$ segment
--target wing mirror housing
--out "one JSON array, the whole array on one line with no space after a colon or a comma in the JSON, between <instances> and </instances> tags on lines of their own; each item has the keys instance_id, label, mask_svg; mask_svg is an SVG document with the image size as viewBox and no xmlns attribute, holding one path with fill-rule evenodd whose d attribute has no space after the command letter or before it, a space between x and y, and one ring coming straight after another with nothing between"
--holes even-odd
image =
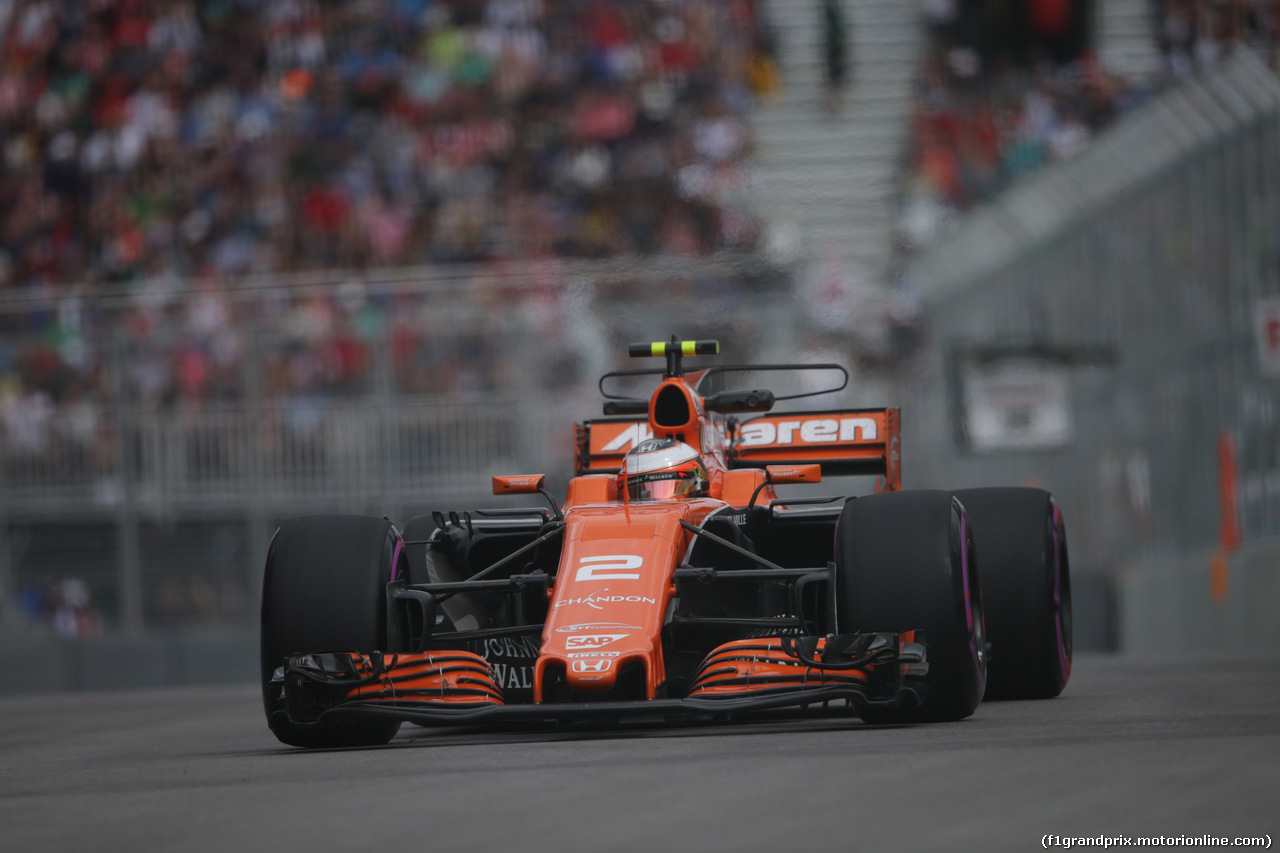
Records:
<instances>
[{"instance_id":1,"label":"wing mirror housing","mask_svg":"<svg viewBox=\"0 0 1280 853\"><path fill-rule=\"evenodd\" d=\"M563 522L564 516L561 508L556 500L545 488L546 474L497 476L492 477L492 487L494 495L509 494L540 494L549 501L555 521Z\"/></svg>"},{"instance_id":2,"label":"wing mirror housing","mask_svg":"<svg viewBox=\"0 0 1280 853\"><path fill-rule=\"evenodd\" d=\"M718 413L727 414L746 412L766 412L772 409L776 401L774 393L768 390L759 389L747 391L724 391L705 398L704 402L707 409Z\"/></svg>"},{"instance_id":3,"label":"wing mirror housing","mask_svg":"<svg viewBox=\"0 0 1280 853\"><path fill-rule=\"evenodd\" d=\"M649 409L649 401L645 399L610 399L603 404L603 413L608 416L626 414L647 414Z\"/></svg>"},{"instance_id":4,"label":"wing mirror housing","mask_svg":"<svg viewBox=\"0 0 1280 853\"><path fill-rule=\"evenodd\" d=\"M768 475L768 479L771 484L792 484L821 482L822 477L820 464L801 464L799 465L788 465L766 466L766 471Z\"/></svg>"},{"instance_id":5,"label":"wing mirror housing","mask_svg":"<svg viewBox=\"0 0 1280 853\"><path fill-rule=\"evenodd\" d=\"M537 494L543 490L545 482L545 474L530 475L496 476L492 477L492 489L494 495L507 494Z\"/></svg>"}]
</instances>

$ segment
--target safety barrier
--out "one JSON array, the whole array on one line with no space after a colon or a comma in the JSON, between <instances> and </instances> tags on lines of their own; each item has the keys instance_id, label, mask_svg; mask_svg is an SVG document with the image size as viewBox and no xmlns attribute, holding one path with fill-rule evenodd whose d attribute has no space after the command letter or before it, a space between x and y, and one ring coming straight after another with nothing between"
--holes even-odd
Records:
<instances>
[{"instance_id":1,"label":"safety barrier","mask_svg":"<svg viewBox=\"0 0 1280 853\"><path fill-rule=\"evenodd\" d=\"M1065 510L1074 566L1094 571L1123 570L1125 647L1137 637L1168 637L1206 627L1186 618L1194 599L1197 615L1229 622L1247 606L1280 613L1280 591L1273 578L1231 584L1221 601L1212 601L1200 554L1228 553L1280 534L1280 140L1280 81L1248 51L1238 51L1211 72L1189 80L1146 105L1076 158L1032 177L916 261L909 274L929 303L930 337L917 382L903 392L904 483L968 485L1033 482L1052 489ZM1238 624L1219 633L1237 643L1278 640ZM1138 601L1159 591L1181 604L1146 610Z\"/></svg>"}]
</instances>

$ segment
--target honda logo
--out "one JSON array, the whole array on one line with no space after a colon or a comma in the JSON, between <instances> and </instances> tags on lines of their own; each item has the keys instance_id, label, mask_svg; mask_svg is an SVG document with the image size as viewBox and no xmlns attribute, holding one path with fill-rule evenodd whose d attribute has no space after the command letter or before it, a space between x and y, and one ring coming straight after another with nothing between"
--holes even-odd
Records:
<instances>
[{"instance_id":1,"label":"honda logo","mask_svg":"<svg viewBox=\"0 0 1280 853\"><path fill-rule=\"evenodd\" d=\"M609 671L613 665L613 660L576 660L572 662L572 670L577 673L601 673Z\"/></svg>"}]
</instances>

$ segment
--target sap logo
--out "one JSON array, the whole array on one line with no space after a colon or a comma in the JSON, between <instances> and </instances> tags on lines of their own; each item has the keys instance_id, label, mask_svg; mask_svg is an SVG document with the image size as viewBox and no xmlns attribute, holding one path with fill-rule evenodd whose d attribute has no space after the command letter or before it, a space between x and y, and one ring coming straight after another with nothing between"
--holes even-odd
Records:
<instances>
[{"instance_id":1,"label":"sap logo","mask_svg":"<svg viewBox=\"0 0 1280 853\"><path fill-rule=\"evenodd\" d=\"M605 555L601 556L582 557L575 577L576 581L640 579L640 574L626 570L642 568L643 558L637 555Z\"/></svg>"},{"instance_id":2,"label":"sap logo","mask_svg":"<svg viewBox=\"0 0 1280 853\"><path fill-rule=\"evenodd\" d=\"M622 451L654 436L651 428L647 423L641 422L628 427L602 448L602 452L615 452Z\"/></svg>"},{"instance_id":3,"label":"sap logo","mask_svg":"<svg viewBox=\"0 0 1280 853\"><path fill-rule=\"evenodd\" d=\"M744 424L740 427L741 447L759 447L773 445L791 445L798 440L803 443L821 443L873 441L879 436L876 420L869 418L816 418L807 420L763 421Z\"/></svg>"},{"instance_id":4,"label":"sap logo","mask_svg":"<svg viewBox=\"0 0 1280 853\"><path fill-rule=\"evenodd\" d=\"M576 660L572 662L572 670L577 673L601 673L609 671L612 668L613 660Z\"/></svg>"},{"instance_id":5,"label":"sap logo","mask_svg":"<svg viewBox=\"0 0 1280 853\"><path fill-rule=\"evenodd\" d=\"M631 603L656 604L656 599L647 596L625 595L604 595L610 590L606 589L585 597L562 599L555 603L556 607L584 604L598 610L604 610L603 604Z\"/></svg>"},{"instance_id":6,"label":"sap logo","mask_svg":"<svg viewBox=\"0 0 1280 853\"><path fill-rule=\"evenodd\" d=\"M571 649L597 648L611 644L630 635L628 634L600 634L596 635L577 635L566 638L566 649Z\"/></svg>"}]
</instances>

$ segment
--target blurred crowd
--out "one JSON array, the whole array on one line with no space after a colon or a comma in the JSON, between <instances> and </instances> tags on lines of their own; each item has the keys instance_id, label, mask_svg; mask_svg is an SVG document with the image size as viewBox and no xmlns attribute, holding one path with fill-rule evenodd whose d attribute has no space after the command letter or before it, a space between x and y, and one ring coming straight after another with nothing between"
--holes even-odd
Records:
<instances>
[{"instance_id":1,"label":"blurred crowd","mask_svg":"<svg viewBox=\"0 0 1280 853\"><path fill-rule=\"evenodd\" d=\"M368 298L358 280L363 270L482 261L482 267L551 264L563 259L642 255L698 256L755 246L759 226L747 212L750 141L745 115L760 84L749 79L761 48L755 0L271 0L0 0L0 297L19 300L0 307L0 427L9 455L37 459L56 447L75 466L111 453L103 401L118 398L139 406L341 395L369 390L374 380L371 341L390 338L395 389L421 393L491 389L497 380L495 337L457 330L448 312L392 297ZM233 300L227 282L332 269L346 270L355 282L317 292ZM246 376L250 324L270 338L252 360L262 371ZM104 311L99 296L126 293L129 302ZM452 332L446 352L430 338L442 326ZM496 306L466 303L473 315Z\"/></svg>"},{"instance_id":2,"label":"blurred crowd","mask_svg":"<svg viewBox=\"0 0 1280 853\"><path fill-rule=\"evenodd\" d=\"M27 288L169 276L235 275L552 255L582 257L638 253L700 254L754 244L757 229L741 203L750 139L743 117L751 99L746 70L755 41L755 0L677 0L673 2L499 0L0 0L0 287Z\"/></svg>"},{"instance_id":3,"label":"blurred crowd","mask_svg":"<svg viewBox=\"0 0 1280 853\"><path fill-rule=\"evenodd\" d=\"M92 601L90 585L83 579L75 577L63 577L57 580L34 581L20 585L11 608L9 603L0 598L0 622L10 627L26 628L36 626L45 626L56 636L69 639L97 637L101 635L104 626L101 614Z\"/></svg>"},{"instance_id":4,"label":"blurred crowd","mask_svg":"<svg viewBox=\"0 0 1280 853\"><path fill-rule=\"evenodd\" d=\"M1166 80L1173 80L1214 64L1223 56L1239 46L1255 50L1266 64L1274 70L1280 71L1280 3L1275 0L1152 0L1154 24L1161 58L1161 75Z\"/></svg>"},{"instance_id":5,"label":"blurred crowd","mask_svg":"<svg viewBox=\"0 0 1280 853\"><path fill-rule=\"evenodd\" d=\"M756 246L759 225L749 215L750 104L778 85L766 70L769 33L753 0L0 0L0 301L0 405L0 432L7 457L36 460L55 450L68 467L92 470L117 454L104 401L118 399L144 410L253 400L293 404L305 423L320 401L384 389L418 395L489 391L525 381L504 373L500 322L535 325L553 342L567 337L561 265L573 259L642 255L699 256ZM901 230L907 248L925 243L946 220L1047 162L1070 156L1161 81L1133 81L1081 48L1075 0L993 3L978 0L920 0L930 38L913 119L914 144ZM1152 25L1166 79L1188 73L1243 43L1275 61L1280 0L1152 0ZM365 288L361 275L397 267L472 262L452 298ZM244 297L241 285L256 274L303 275L342 269L341 285ZM513 291L491 285L495 276L515 266L547 284ZM575 377L569 346L550 375L563 384ZM990 12L1025 7L1018 29ZM717 290L713 276L688 286ZM125 294L104 310L102 294Z\"/></svg>"},{"instance_id":6,"label":"blurred crowd","mask_svg":"<svg viewBox=\"0 0 1280 853\"><path fill-rule=\"evenodd\" d=\"M1237 47L1254 49L1275 69L1280 41L1280 3L1275 0L1151 0L1152 37L1160 55L1160 70L1148 79L1138 78L1087 48L1087 42L1077 37L1083 6L1070 0L1034 0L1016 21L1001 20L992 9L1008 14L1013 5L954 0L921 0L931 37L919 84L913 121L911 163L904 189L900 234L906 251L925 245L963 210L994 197L1023 176L1048 163L1070 157L1084 148L1094 135L1160 87L1210 65Z\"/></svg>"}]
</instances>

